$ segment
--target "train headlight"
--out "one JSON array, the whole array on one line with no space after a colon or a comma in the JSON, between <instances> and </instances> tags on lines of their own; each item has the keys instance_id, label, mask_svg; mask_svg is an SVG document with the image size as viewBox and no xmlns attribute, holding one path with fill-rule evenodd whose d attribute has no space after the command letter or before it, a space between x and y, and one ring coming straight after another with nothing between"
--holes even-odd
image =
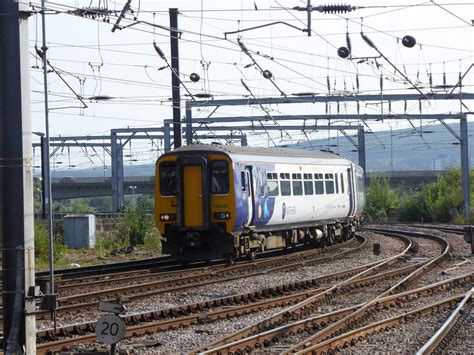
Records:
<instances>
[{"instance_id":1,"label":"train headlight","mask_svg":"<svg viewBox=\"0 0 474 355\"><path fill-rule=\"evenodd\" d=\"M214 218L217 220L226 220L230 219L230 213L228 212L218 212L214 213Z\"/></svg>"},{"instance_id":2,"label":"train headlight","mask_svg":"<svg viewBox=\"0 0 474 355\"><path fill-rule=\"evenodd\" d=\"M164 222L176 221L176 214L160 214L160 220Z\"/></svg>"}]
</instances>

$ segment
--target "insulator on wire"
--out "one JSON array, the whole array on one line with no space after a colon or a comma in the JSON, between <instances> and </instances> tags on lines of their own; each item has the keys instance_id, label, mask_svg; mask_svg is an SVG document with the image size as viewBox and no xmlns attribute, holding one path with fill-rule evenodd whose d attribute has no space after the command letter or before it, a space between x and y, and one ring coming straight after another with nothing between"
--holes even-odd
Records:
<instances>
[{"instance_id":1,"label":"insulator on wire","mask_svg":"<svg viewBox=\"0 0 474 355\"><path fill-rule=\"evenodd\" d=\"M372 42L370 38L366 36L363 32L361 32L361 36L363 39L370 47L375 48L375 44Z\"/></svg>"},{"instance_id":2,"label":"insulator on wire","mask_svg":"<svg viewBox=\"0 0 474 355\"><path fill-rule=\"evenodd\" d=\"M161 49L156 43L157 42L153 42L153 45L155 50L162 59L165 59L166 58L164 53Z\"/></svg>"},{"instance_id":3,"label":"insulator on wire","mask_svg":"<svg viewBox=\"0 0 474 355\"><path fill-rule=\"evenodd\" d=\"M350 37L348 31L346 34L346 44L349 51L350 52L352 52L352 49Z\"/></svg>"},{"instance_id":4,"label":"insulator on wire","mask_svg":"<svg viewBox=\"0 0 474 355\"><path fill-rule=\"evenodd\" d=\"M341 4L339 5L322 5L315 7L313 7L313 10L315 10L319 12L330 13L343 13L350 12L356 9L357 8L350 5L345 4Z\"/></svg>"}]
</instances>

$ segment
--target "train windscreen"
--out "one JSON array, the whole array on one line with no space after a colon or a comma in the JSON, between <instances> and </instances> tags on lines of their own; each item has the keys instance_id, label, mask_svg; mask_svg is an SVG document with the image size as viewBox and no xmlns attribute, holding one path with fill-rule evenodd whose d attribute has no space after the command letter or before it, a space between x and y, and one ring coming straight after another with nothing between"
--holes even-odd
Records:
<instances>
[{"instance_id":1,"label":"train windscreen","mask_svg":"<svg viewBox=\"0 0 474 355\"><path fill-rule=\"evenodd\" d=\"M160 191L163 196L171 196L176 194L176 162L164 162L160 164Z\"/></svg>"},{"instance_id":2,"label":"train windscreen","mask_svg":"<svg viewBox=\"0 0 474 355\"><path fill-rule=\"evenodd\" d=\"M229 171L227 162L224 160L213 160L211 163L211 193L216 194L225 194L229 192Z\"/></svg>"}]
</instances>

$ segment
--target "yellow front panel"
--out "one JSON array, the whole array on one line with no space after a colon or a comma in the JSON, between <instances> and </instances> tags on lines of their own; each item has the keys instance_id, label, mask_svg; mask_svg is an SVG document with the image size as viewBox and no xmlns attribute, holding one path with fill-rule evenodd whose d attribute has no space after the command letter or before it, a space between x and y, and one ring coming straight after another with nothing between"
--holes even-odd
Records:
<instances>
[{"instance_id":1,"label":"yellow front panel","mask_svg":"<svg viewBox=\"0 0 474 355\"><path fill-rule=\"evenodd\" d=\"M183 167L184 185L184 221L185 227L203 227L202 195L202 175L201 166L197 165L189 165Z\"/></svg>"}]
</instances>

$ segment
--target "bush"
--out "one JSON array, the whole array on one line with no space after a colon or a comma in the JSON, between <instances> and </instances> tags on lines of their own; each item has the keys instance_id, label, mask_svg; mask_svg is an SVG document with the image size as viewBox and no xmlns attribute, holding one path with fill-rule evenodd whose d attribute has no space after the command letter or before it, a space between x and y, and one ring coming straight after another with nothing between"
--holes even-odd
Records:
<instances>
[{"instance_id":1,"label":"bush","mask_svg":"<svg viewBox=\"0 0 474 355\"><path fill-rule=\"evenodd\" d=\"M371 181L367 189L367 200L365 209L367 217L370 221L385 221L393 217L396 211L400 206L400 199L398 191L390 188L388 179L375 177Z\"/></svg>"},{"instance_id":2,"label":"bush","mask_svg":"<svg viewBox=\"0 0 474 355\"><path fill-rule=\"evenodd\" d=\"M153 228L151 233L146 233L146 234L144 238L144 245L145 249L161 251L161 237L159 232L157 228Z\"/></svg>"},{"instance_id":3,"label":"bush","mask_svg":"<svg viewBox=\"0 0 474 355\"><path fill-rule=\"evenodd\" d=\"M128 207L125 211L125 220L129 242L130 246L142 245L145 241L145 236L149 233L153 233L154 222L153 217L146 212L151 205L150 201L145 197L142 198L138 199L136 206Z\"/></svg>"},{"instance_id":4,"label":"bush","mask_svg":"<svg viewBox=\"0 0 474 355\"><path fill-rule=\"evenodd\" d=\"M461 178L460 169L450 170L443 176L439 177L437 181L433 183L425 185L421 190L412 197L404 197L400 213L403 220L410 221L439 222L452 222L458 212L462 211L461 182Z\"/></svg>"},{"instance_id":5,"label":"bush","mask_svg":"<svg viewBox=\"0 0 474 355\"><path fill-rule=\"evenodd\" d=\"M49 263L49 240L48 229L46 225L41 223L35 223L34 229L35 249L35 257L36 261L40 264L45 264ZM53 244L53 258L55 263L61 258L67 248L63 245L55 240Z\"/></svg>"}]
</instances>

